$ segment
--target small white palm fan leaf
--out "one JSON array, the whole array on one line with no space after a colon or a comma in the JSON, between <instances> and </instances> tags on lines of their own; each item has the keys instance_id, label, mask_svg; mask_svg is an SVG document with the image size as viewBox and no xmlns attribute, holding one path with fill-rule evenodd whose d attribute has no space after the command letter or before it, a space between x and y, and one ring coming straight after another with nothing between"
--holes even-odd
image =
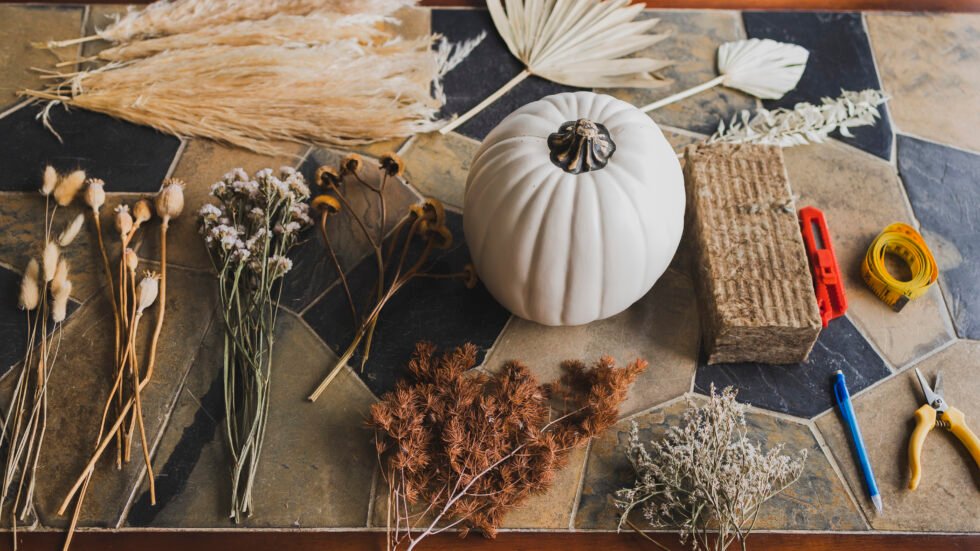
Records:
<instances>
[{"instance_id":1,"label":"small white palm fan leaf","mask_svg":"<svg viewBox=\"0 0 980 551\"><path fill-rule=\"evenodd\" d=\"M795 87L799 81L805 69L809 54L808 50L798 45L766 39L750 39L724 43L719 47L717 61L719 76L702 84L639 108L646 113L720 85L737 89L762 99L778 99Z\"/></svg>"},{"instance_id":2,"label":"small white palm fan leaf","mask_svg":"<svg viewBox=\"0 0 980 551\"><path fill-rule=\"evenodd\" d=\"M672 62L642 57L626 57L665 39L668 34L648 34L660 20L654 18L634 21L644 8L644 3L630 4L631 0L495 0L487 0L487 6L495 26L511 53L525 65L524 70L468 112L440 129L441 133L446 134L461 125L498 99L530 75L534 75L562 84L586 88L630 87L651 88L667 85L668 81L654 74Z\"/></svg>"}]
</instances>

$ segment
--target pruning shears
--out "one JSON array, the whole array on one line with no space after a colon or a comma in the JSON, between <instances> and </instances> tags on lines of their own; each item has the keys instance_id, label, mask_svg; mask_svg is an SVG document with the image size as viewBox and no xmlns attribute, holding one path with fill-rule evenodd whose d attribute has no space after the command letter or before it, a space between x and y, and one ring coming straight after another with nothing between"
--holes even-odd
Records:
<instances>
[{"instance_id":1,"label":"pruning shears","mask_svg":"<svg viewBox=\"0 0 980 551\"><path fill-rule=\"evenodd\" d=\"M947 404L943 396L943 377L941 369L936 375L935 388L931 387L919 369L915 367L915 373L927 403L915 411L916 426L909 442L910 491L916 489L921 478L921 453L923 442L930 431L935 427L941 427L954 434L965 446L978 466L980 468L980 438L966 425L965 416L961 411Z\"/></svg>"}]
</instances>

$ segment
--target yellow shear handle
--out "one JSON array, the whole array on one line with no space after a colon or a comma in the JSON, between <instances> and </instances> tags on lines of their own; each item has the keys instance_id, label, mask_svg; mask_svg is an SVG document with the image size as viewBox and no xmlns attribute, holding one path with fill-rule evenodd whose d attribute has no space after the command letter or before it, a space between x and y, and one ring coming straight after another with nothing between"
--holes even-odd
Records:
<instances>
[{"instance_id":1,"label":"yellow shear handle","mask_svg":"<svg viewBox=\"0 0 980 551\"><path fill-rule=\"evenodd\" d=\"M905 223L894 223L885 228L872 242L861 264L862 277L874 294L896 311L900 311L906 303L924 294L938 277L938 266L924 239L915 229ZM907 281L898 280L891 275L885 266L886 253L894 254L902 258L908 265L913 277Z\"/></svg>"},{"instance_id":2,"label":"yellow shear handle","mask_svg":"<svg viewBox=\"0 0 980 551\"><path fill-rule=\"evenodd\" d=\"M978 467L980 467L980 438L974 433L970 429L966 424L964 414L959 410L953 407L949 407L941 416L941 420L948 425L949 430L961 441L970 453Z\"/></svg>"},{"instance_id":3,"label":"yellow shear handle","mask_svg":"<svg viewBox=\"0 0 980 551\"><path fill-rule=\"evenodd\" d=\"M921 453L924 441L929 432L935 427L937 414L934 408L927 404L917 409L915 413L916 425L909 442L909 465L911 477L909 484L909 490L915 490L919 483L921 475Z\"/></svg>"}]
</instances>

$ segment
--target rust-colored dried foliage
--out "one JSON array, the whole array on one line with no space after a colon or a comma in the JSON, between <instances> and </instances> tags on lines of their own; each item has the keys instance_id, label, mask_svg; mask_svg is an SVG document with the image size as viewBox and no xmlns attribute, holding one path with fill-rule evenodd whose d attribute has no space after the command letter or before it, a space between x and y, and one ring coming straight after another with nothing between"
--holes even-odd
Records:
<instances>
[{"instance_id":1,"label":"rust-colored dried foliage","mask_svg":"<svg viewBox=\"0 0 980 551\"><path fill-rule=\"evenodd\" d=\"M461 529L463 536L474 527L493 537L505 514L530 495L546 492L570 452L615 423L620 403L624 400L630 385L648 364L640 358L624 368L616 368L613 360L605 356L590 369L577 360L563 363L564 374L556 383L541 386L523 363L511 361L496 375L470 370L476 363L476 347L471 343L437 358L433 344L419 343L408 366L415 381L403 381L372 408L370 423L376 430L376 446L389 487L388 524L393 548L405 543L409 549L426 536L451 527Z\"/></svg>"}]
</instances>

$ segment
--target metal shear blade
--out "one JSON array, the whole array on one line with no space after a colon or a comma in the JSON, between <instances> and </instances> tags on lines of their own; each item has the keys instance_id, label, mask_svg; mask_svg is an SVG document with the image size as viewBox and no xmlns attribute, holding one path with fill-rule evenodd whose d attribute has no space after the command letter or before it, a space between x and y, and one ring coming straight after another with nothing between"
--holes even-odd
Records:
<instances>
[{"instance_id":1,"label":"metal shear blade","mask_svg":"<svg viewBox=\"0 0 980 551\"><path fill-rule=\"evenodd\" d=\"M935 382L935 391L928 383L926 379L919 369L915 367L915 373L927 403L939 413L943 413L948 409L942 395L943 385L943 377L941 369L937 374Z\"/></svg>"}]
</instances>

